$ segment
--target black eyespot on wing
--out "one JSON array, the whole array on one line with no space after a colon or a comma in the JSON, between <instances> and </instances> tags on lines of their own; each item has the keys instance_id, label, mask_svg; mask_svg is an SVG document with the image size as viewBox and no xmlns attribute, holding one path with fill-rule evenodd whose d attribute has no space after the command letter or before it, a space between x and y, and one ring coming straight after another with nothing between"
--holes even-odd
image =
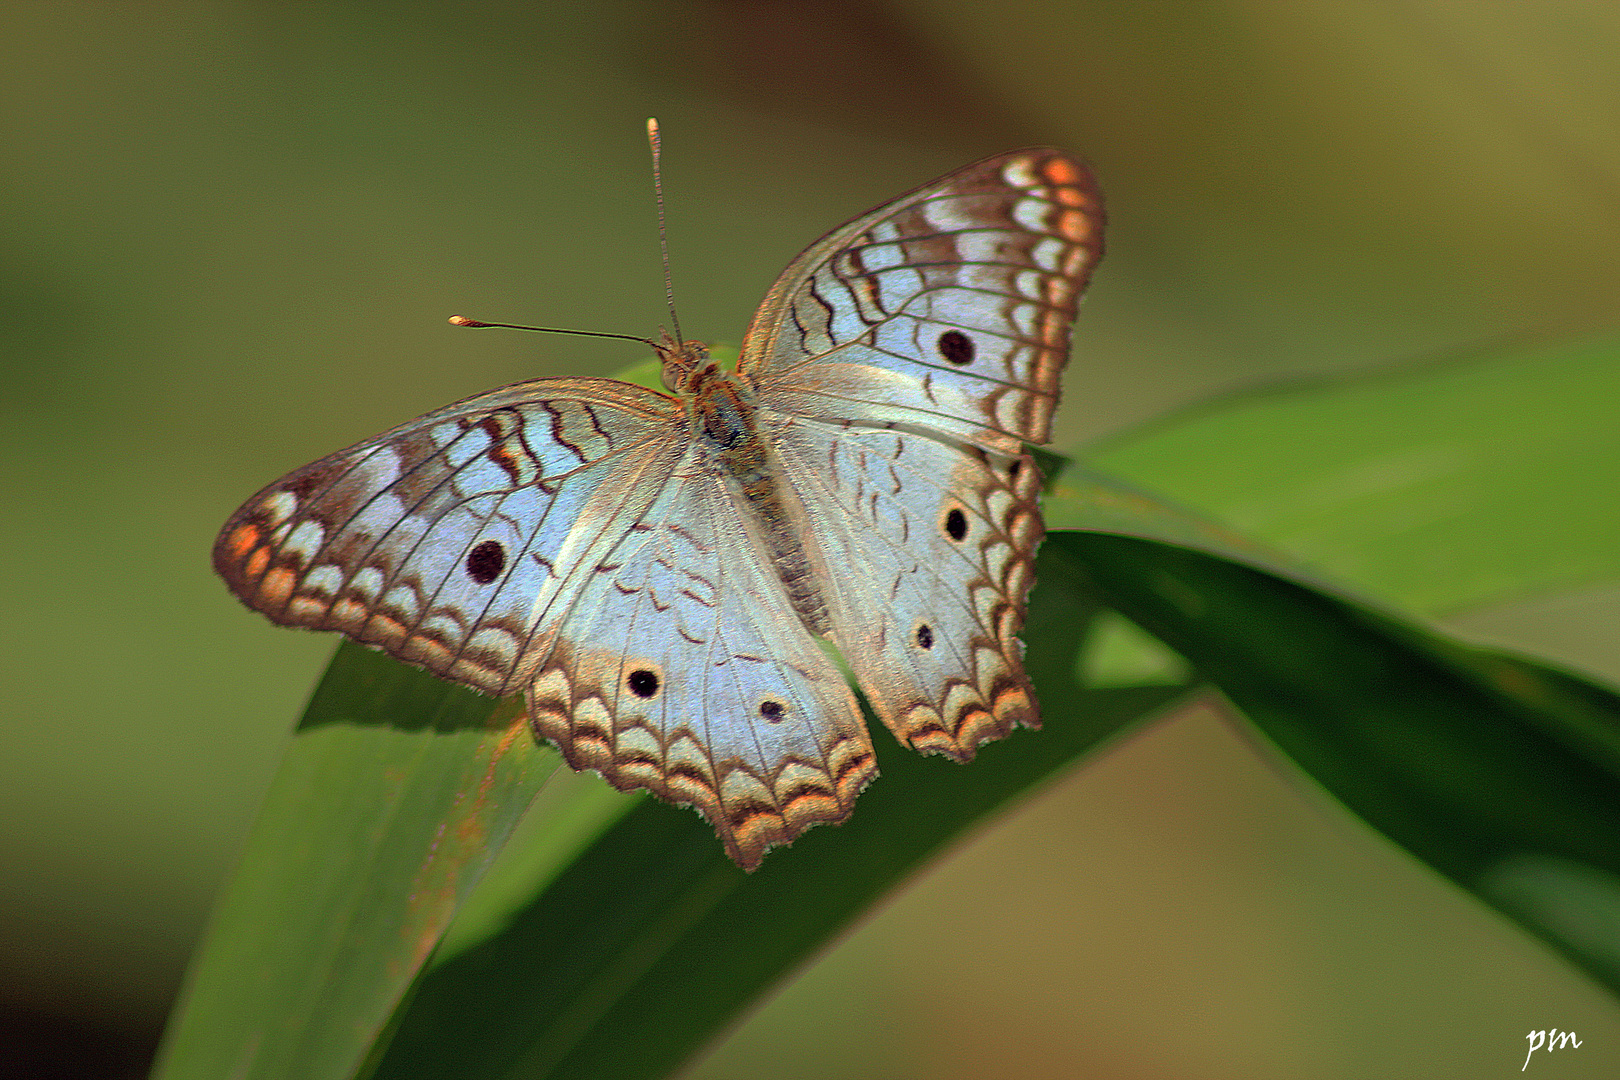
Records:
<instances>
[{"instance_id":1,"label":"black eyespot on wing","mask_svg":"<svg viewBox=\"0 0 1620 1080\"><path fill-rule=\"evenodd\" d=\"M640 698L647 699L653 697L659 691L660 681L658 674L648 669L635 669L630 672L626 679L626 683L631 692Z\"/></svg>"},{"instance_id":2,"label":"black eyespot on wing","mask_svg":"<svg viewBox=\"0 0 1620 1080\"><path fill-rule=\"evenodd\" d=\"M474 546L469 552L466 559L466 572L477 584L489 584L499 577L506 564L506 551L503 544L494 540L486 540Z\"/></svg>"},{"instance_id":3,"label":"black eyespot on wing","mask_svg":"<svg viewBox=\"0 0 1620 1080\"><path fill-rule=\"evenodd\" d=\"M759 712L762 718L771 723L780 723L785 717L785 708L781 703L773 700L766 700L759 705Z\"/></svg>"},{"instance_id":4,"label":"black eyespot on wing","mask_svg":"<svg viewBox=\"0 0 1620 1080\"><path fill-rule=\"evenodd\" d=\"M953 507L947 514L943 524L946 533L952 541L960 542L967 536L967 520L961 509Z\"/></svg>"},{"instance_id":5,"label":"black eyespot on wing","mask_svg":"<svg viewBox=\"0 0 1620 1080\"><path fill-rule=\"evenodd\" d=\"M934 643L934 635L931 628L928 624L924 623L918 625L915 634L915 638L918 645L925 650L931 649Z\"/></svg>"},{"instance_id":6,"label":"black eyespot on wing","mask_svg":"<svg viewBox=\"0 0 1620 1080\"><path fill-rule=\"evenodd\" d=\"M976 351L973 341L968 336L957 330L949 330L941 334L937 342L937 348L941 356L948 362L957 366L966 366L974 360Z\"/></svg>"}]
</instances>

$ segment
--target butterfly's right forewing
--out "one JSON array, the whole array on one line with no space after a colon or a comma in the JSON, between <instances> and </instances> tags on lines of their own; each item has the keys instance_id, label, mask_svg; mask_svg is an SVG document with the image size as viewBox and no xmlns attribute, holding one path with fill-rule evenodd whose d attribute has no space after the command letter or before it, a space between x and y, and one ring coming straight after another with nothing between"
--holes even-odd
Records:
<instances>
[{"instance_id":1,"label":"butterfly's right forewing","mask_svg":"<svg viewBox=\"0 0 1620 1080\"><path fill-rule=\"evenodd\" d=\"M749 329L737 369L758 384L762 405L784 413L877 426L893 423L931 430L999 452L1017 452L1019 442L1047 442L1079 298L1102 251L1102 199L1086 167L1060 150L1035 147L986 159L880 206L830 233L795 259L776 282Z\"/></svg>"}]
</instances>

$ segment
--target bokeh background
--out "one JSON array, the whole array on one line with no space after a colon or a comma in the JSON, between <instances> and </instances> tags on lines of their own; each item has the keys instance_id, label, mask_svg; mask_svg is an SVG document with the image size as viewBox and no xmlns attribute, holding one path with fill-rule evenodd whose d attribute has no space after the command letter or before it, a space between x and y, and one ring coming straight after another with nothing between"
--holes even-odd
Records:
<instances>
[{"instance_id":1,"label":"bokeh background","mask_svg":"<svg viewBox=\"0 0 1620 1080\"><path fill-rule=\"evenodd\" d=\"M1190 0L1176 4L1091 0L719 0L320 4L13 0L0 9L0 305L4 315L0 626L6 663L0 755L0 1058L23 1075L140 1076L206 916L332 640L273 629L232 602L207 567L214 530L246 495L288 469L454 398L537 374L606 374L642 356L624 343L450 329L449 313L647 335L665 320L642 122L663 121L670 236L682 324L688 335L732 342L788 257L838 221L978 156L1030 142L1056 142L1090 157L1110 199L1110 250L1083 311L1055 446L1068 451L1178 405L1267 377L1381 364L1614 327L1620 288L1620 9L1609 0ZM1529 1064L1543 1078L1620 1076L1620 1008L1557 958L1275 767L1214 707L1174 717L1114 746L917 880L693 1066L690 1078L1348 1078L1517 1076L1530 1029L1574 1029L1585 1045ZM1452 628L1619 679L1620 585L1455 613Z\"/></svg>"}]
</instances>

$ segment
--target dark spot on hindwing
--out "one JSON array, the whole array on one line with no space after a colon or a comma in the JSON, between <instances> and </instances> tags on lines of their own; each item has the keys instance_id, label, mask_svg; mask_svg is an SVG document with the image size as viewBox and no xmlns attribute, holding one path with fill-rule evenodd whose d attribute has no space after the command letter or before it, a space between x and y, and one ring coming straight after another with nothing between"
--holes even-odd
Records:
<instances>
[{"instance_id":1,"label":"dark spot on hindwing","mask_svg":"<svg viewBox=\"0 0 1620 1080\"><path fill-rule=\"evenodd\" d=\"M466 572L477 584L488 584L499 577L506 564L506 552L503 544L494 540L486 540L474 546L469 552L466 559Z\"/></svg>"},{"instance_id":2,"label":"dark spot on hindwing","mask_svg":"<svg viewBox=\"0 0 1620 1080\"><path fill-rule=\"evenodd\" d=\"M782 703L772 700L764 700L759 706L759 712L762 718L771 723L780 723L785 717L785 709Z\"/></svg>"},{"instance_id":3,"label":"dark spot on hindwing","mask_svg":"<svg viewBox=\"0 0 1620 1080\"><path fill-rule=\"evenodd\" d=\"M974 361L976 349L973 342L968 336L957 330L950 330L941 334L937 342L937 347L940 354L947 362L957 366L966 366Z\"/></svg>"},{"instance_id":4,"label":"dark spot on hindwing","mask_svg":"<svg viewBox=\"0 0 1620 1080\"><path fill-rule=\"evenodd\" d=\"M966 517L960 508L952 507L946 515L943 524L944 530L951 540L958 543L965 539L968 529Z\"/></svg>"},{"instance_id":5,"label":"dark spot on hindwing","mask_svg":"<svg viewBox=\"0 0 1620 1080\"><path fill-rule=\"evenodd\" d=\"M634 669L626 676L626 683L631 692L640 698L647 699L657 694L660 684L659 674L647 669Z\"/></svg>"},{"instance_id":6,"label":"dark spot on hindwing","mask_svg":"<svg viewBox=\"0 0 1620 1080\"><path fill-rule=\"evenodd\" d=\"M922 623L917 626L915 634L915 638L918 645L925 650L931 649L934 643L934 635L930 626L926 623Z\"/></svg>"}]
</instances>

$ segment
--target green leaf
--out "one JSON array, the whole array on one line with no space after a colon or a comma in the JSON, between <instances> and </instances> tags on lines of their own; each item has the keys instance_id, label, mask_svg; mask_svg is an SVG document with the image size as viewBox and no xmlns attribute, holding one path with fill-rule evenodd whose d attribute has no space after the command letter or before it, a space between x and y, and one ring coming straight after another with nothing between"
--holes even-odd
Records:
<instances>
[{"instance_id":1,"label":"green leaf","mask_svg":"<svg viewBox=\"0 0 1620 1080\"><path fill-rule=\"evenodd\" d=\"M217 905L153 1075L161 1080L189 1078L349 1077L356 1073L456 910L556 764L556 754L535 744L512 702L482 697L345 641L310 703L259 816L236 875Z\"/></svg>"},{"instance_id":2,"label":"green leaf","mask_svg":"<svg viewBox=\"0 0 1620 1080\"><path fill-rule=\"evenodd\" d=\"M1059 548L1042 552L1025 638L1047 728L986 747L970 768L897 750L879 733L882 777L863 795L850 825L813 831L749 877L728 863L710 828L694 813L612 793L594 777L548 808L539 836L502 862L519 868L473 895L451 954L431 972L399 1026L399 1048L387 1054L382 1074L468 1074L554 1065L571 1075L659 1075L687 1056L884 892L986 815L1017 798L1103 740L1186 695L1184 684L1088 690L1078 680L1080 650L1097 608ZM555 766L555 754L535 746L512 701L498 704L345 642L309 708L195 963L156 1075L160 1080L209 1076L335 1078L362 1074L391 1035L390 1019L449 920ZM636 1016L645 1036L628 1055L623 1036Z\"/></svg>"},{"instance_id":3,"label":"green leaf","mask_svg":"<svg viewBox=\"0 0 1620 1080\"><path fill-rule=\"evenodd\" d=\"M1042 702L1044 727L985 747L967 767L901 750L884 735L877 738L882 775L862 796L849 823L811 831L748 876L727 861L710 828L693 814L648 800L636 806L496 936L429 972L410 1004L375 1076L391 1079L432 1076L618 1078L666 1076L736 1019L740 1012L964 831L1022 797L1101 743L1186 696L1181 685L1089 690L1075 677L1077 655L1095 604L1063 550L1049 545L1041 554L1027 631L1027 662Z\"/></svg>"},{"instance_id":4,"label":"green leaf","mask_svg":"<svg viewBox=\"0 0 1620 1080\"><path fill-rule=\"evenodd\" d=\"M734 869L698 816L583 782L549 809L539 838L503 861L519 868L475 894L454 946L423 979L386 1054L389 1017L444 926L555 762L506 711L378 656L345 646L302 727L197 965L158 1076L347 1077L379 1060L379 1075L661 1076L689 1058L759 995L951 840L1104 740L1186 695L1180 671L1098 609L1098 596L1192 661L1321 783L1377 827L1610 982L1614 979L1616 712L1606 691L1523 661L1466 650L1344 598L1344 590L1313 578L1312 566L1359 567L1357 579L1417 607L1599 572L1608 564L1583 541L1563 545L1545 568L1516 573L1482 541L1459 556L1463 585L1415 588L1411 569L1443 544L1478 538L1472 510L1415 537L1412 556L1318 507L1315 529L1279 530L1289 555L1114 479L1075 468L1058 480L1046 511L1054 535L1042 551L1025 640L1047 727L988 747L968 769L898 751L878 736L882 774L844 827L815 830L749 877ZM1179 443L1160 463L1160 477L1207 474L1239 510L1290 484L1303 506L1314 489L1355 499L1354 484L1322 485L1322 476L1355 476L1353 447L1337 458L1307 444L1333 410L1352 435L1371 439L1375 461L1430 419L1427 434L1486 453L1490 439L1467 440L1485 418L1443 408L1458 386L1425 389L1394 378L1253 403L1138 444ZM1389 530L1436 499L1421 469L1371 469ZM1540 374L1567 395L1595 394L1607 373L1563 353ZM1536 508L1561 524L1600 528L1604 511L1544 491ZM1232 479L1258 453L1270 471L1258 485ZM1605 447L1594 409L1571 427ZM1418 379L1483 378L1462 368L1418 374ZM1544 486L1570 477L1546 465L1533 474ZM1543 424L1538 435L1563 453L1560 430ZM1508 393L1496 384L1481 400L1500 405ZM1356 565L1357 544L1378 556ZM1287 446L1289 422L1304 448Z\"/></svg>"},{"instance_id":5,"label":"green leaf","mask_svg":"<svg viewBox=\"0 0 1620 1080\"><path fill-rule=\"evenodd\" d=\"M1620 698L1602 688L1525 659L1457 645L1379 612L1259 570L1190 550L1126 537L1068 532L1048 539L1085 566L1105 601L1184 655L1303 770L1368 823L1562 952L1605 985L1620 990Z\"/></svg>"},{"instance_id":6,"label":"green leaf","mask_svg":"<svg viewBox=\"0 0 1620 1080\"><path fill-rule=\"evenodd\" d=\"M1222 522L1250 544L1266 544L1388 604L1419 613L1441 613L1526 593L1568 588L1620 578L1620 502L1613 494L1620 479L1620 426L1614 415L1620 396L1620 339L1609 337L1395 368L1369 375L1314 379L1212 401L1124 435L1087 459Z\"/></svg>"}]
</instances>

